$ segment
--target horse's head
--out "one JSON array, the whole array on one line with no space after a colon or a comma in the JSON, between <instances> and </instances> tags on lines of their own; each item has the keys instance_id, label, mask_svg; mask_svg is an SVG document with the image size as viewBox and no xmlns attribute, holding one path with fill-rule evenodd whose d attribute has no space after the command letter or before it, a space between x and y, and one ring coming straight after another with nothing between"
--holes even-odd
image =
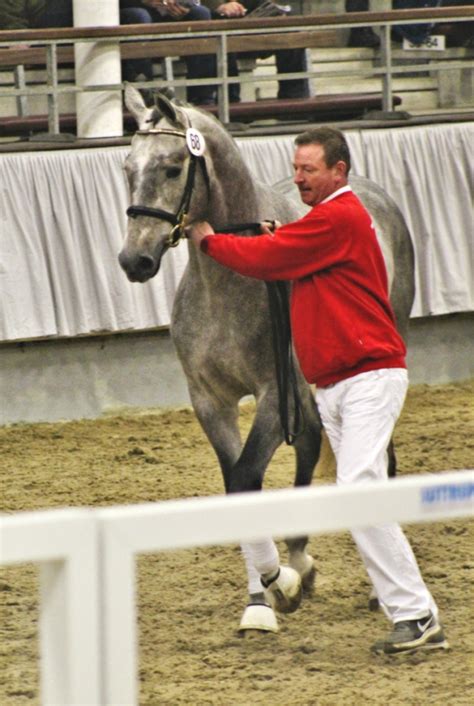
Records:
<instances>
[{"instance_id":1,"label":"horse's head","mask_svg":"<svg viewBox=\"0 0 474 706\"><path fill-rule=\"evenodd\" d=\"M148 108L137 90L128 85L125 95L126 105L135 118L139 129L133 138L131 151L126 160L125 165L132 205L127 212L129 216L126 241L119 255L119 262L131 281L145 282L157 273L163 255L169 247L175 245L184 234L184 224L189 215L194 219L204 217L208 199L208 176L203 152L205 148L202 136L192 125L187 109L176 106L163 96L158 95L156 107Z\"/></svg>"}]
</instances>

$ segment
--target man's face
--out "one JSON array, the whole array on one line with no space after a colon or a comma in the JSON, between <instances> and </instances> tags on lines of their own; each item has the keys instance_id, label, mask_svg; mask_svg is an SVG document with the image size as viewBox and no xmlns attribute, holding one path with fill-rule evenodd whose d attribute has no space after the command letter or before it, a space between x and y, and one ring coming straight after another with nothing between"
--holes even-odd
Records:
<instances>
[{"instance_id":1,"label":"man's face","mask_svg":"<svg viewBox=\"0 0 474 706\"><path fill-rule=\"evenodd\" d=\"M297 146L294 157L294 181L299 190L302 201L307 205L314 206L319 203L336 190L347 183L347 178L345 173L346 167L345 163L341 161L337 162L332 168L326 165L324 147L317 143Z\"/></svg>"}]
</instances>

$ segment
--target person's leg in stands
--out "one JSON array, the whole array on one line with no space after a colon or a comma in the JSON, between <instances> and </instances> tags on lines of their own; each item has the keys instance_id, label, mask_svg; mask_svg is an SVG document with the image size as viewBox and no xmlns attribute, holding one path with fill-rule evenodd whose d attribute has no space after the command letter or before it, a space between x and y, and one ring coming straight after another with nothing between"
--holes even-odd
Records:
<instances>
[{"instance_id":1,"label":"person's leg in stands","mask_svg":"<svg viewBox=\"0 0 474 706\"><path fill-rule=\"evenodd\" d=\"M142 74L146 80L153 80L153 64L151 59L145 58L139 59L131 59L122 62L122 76L123 80L133 82ZM146 8L140 7L128 7L120 10L120 24L147 24L153 22L152 16Z\"/></svg>"},{"instance_id":2,"label":"person's leg in stands","mask_svg":"<svg viewBox=\"0 0 474 706\"><path fill-rule=\"evenodd\" d=\"M348 47L362 47L377 48L380 44L379 37L376 35L371 27L353 27L350 31L348 42ZM369 0L346 0L345 5L345 12L365 12L369 10Z\"/></svg>"},{"instance_id":3,"label":"person's leg in stands","mask_svg":"<svg viewBox=\"0 0 474 706\"><path fill-rule=\"evenodd\" d=\"M393 38L401 42L405 38L413 44L418 45L426 41L430 35L434 24L412 24L410 25L397 25L393 26ZM415 9L423 7L439 7L442 0L393 0L392 9L396 10L411 9Z\"/></svg>"},{"instance_id":4,"label":"person's leg in stands","mask_svg":"<svg viewBox=\"0 0 474 706\"><path fill-rule=\"evenodd\" d=\"M40 24L41 27L46 28L73 27L73 17L72 0L54 0L45 3L45 7Z\"/></svg>"},{"instance_id":5,"label":"person's leg in stands","mask_svg":"<svg viewBox=\"0 0 474 706\"><path fill-rule=\"evenodd\" d=\"M277 50L275 53L277 69L278 74L291 73L306 71L305 49L286 49L284 50ZM278 99L295 98L306 98L310 95L308 79L290 79L292 80L279 81Z\"/></svg>"},{"instance_id":6,"label":"person's leg in stands","mask_svg":"<svg viewBox=\"0 0 474 706\"><path fill-rule=\"evenodd\" d=\"M230 0L224 0L221 2L218 1L210 3L211 11L211 19L227 19L244 17L247 11L246 7L238 1ZM237 77L239 74L237 59L237 54L233 53L228 53L227 58L227 72L229 77ZM240 84L237 83L229 85L228 96L229 94L229 101L233 103L240 102ZM247 56L255 56L252 53ZM207 0L200 0L205 3Z\"/></svg>"},{"instance_id":7,"label":"person's leg in stands","mask_svg":"<svg viewBox=\"0 0 474 706\"><path fill-rule=\"evenodd\" d=\"M239 76L239 72L237 58L237 54L233 53L227 54L228 70L228 76L236 77ZM236 103L240 102L240 95L241 87L239 83L230 84L228 89L229 101L232 103Z\"/></svg>"},{"instance_id":8,"label":"person's leg in stands","mask_svg":"<svg viewBox=\"0 0 474 706\"><path fill-rule=\"evenodd\" d=\"M188 79L198 79L211 78L216 76L216 58L214 54L208 55L198 55L185 57L187 72ZM202 105L215 103L216 99L216 85L201 85L187 88L187 100L192 103L198 105ZM193 5L189 11L182 19L185 21L211 21L211 11L203 5Z\"/></svg>"}]
</instances>

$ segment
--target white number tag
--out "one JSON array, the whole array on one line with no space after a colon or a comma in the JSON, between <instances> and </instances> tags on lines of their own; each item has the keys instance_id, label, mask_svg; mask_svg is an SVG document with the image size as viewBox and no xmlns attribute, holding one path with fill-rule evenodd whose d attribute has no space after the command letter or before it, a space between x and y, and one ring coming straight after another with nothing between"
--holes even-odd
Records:
<instances>
[{"instance_id":1,"label":"white number tag","mask_svg":"<svg viewBox=\"0 0 474 706\"><path fill-rule=\"evenodd\" d=\"M197 157L202 156L205 150L205 141L203 136L200 131L194 128L188 128L186 132L186 140L187 146L191 154Z\"/></svg>"},{"instance_id":2,"label":"white number tag","mask_svg":"<svg viewBox=\"0 0 474 706\"><path fill-rule=\"evenodd\" d=\"M432 35L427 37L423 43L416 45L414 44L406 38L403 39L403 44L402 46L403 50L414 51L430 50L431 51L445 51L445 35Z\"/></svg>"}]
</instances>

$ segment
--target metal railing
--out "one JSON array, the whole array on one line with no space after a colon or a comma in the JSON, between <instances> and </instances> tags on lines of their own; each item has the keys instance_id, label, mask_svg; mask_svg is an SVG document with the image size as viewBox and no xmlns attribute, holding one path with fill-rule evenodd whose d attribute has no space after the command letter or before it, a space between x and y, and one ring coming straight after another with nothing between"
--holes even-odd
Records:
<instances>
[{"instance_id":1,"label":"metal railing","mask_svg":"<svg viewBox=\"0 0 474 706\"><path fill-rule=\"evenodd\" d=\"M394 64L390 31L394 26L419 24L460 23L474 20L474 8L467 6L462 7L355 13L314 15L264 19L216 20L211 23L195 22L181 22L178 31L175 22L151 25L40 30L0 31L0 52L6 48L12 50L26 43L31 47L46 46L46 83L41 86L26 86L25 71L20 67L16 72L15 87L0 87L0 98L16 97L20 111L24 109L25 96L46 95L48 99L48 125L50 134L57 135L60 131L58 99L61 95L98 91L123 91L125 83L117 83L83 86L60 85L58 77L58 48L73 42L98 43L105 45L164 39L169 40L216 39L217 77L202 79L175 79L172 74L172 63L165 61L165 79L136 83L137 88L166 87L182 87L214 84L218 86L218 116L223 123L229 122L228 86L232 83L275 81L275 74L232 77L228 76L228 40L232 37L240 37L245 48L245 38L257 35L266 36L298 32L349 29L355 27L372 27L380 33L380 66L363 69L332 68L328 70L278 74L278 80L301 78L348 76L381 76L382 108L385 113L393 112L393 76L397 75L474 68L474 61L449 61L437 60L436 51L428 62L402 66Z\"/></svg>"}]
</instances>

